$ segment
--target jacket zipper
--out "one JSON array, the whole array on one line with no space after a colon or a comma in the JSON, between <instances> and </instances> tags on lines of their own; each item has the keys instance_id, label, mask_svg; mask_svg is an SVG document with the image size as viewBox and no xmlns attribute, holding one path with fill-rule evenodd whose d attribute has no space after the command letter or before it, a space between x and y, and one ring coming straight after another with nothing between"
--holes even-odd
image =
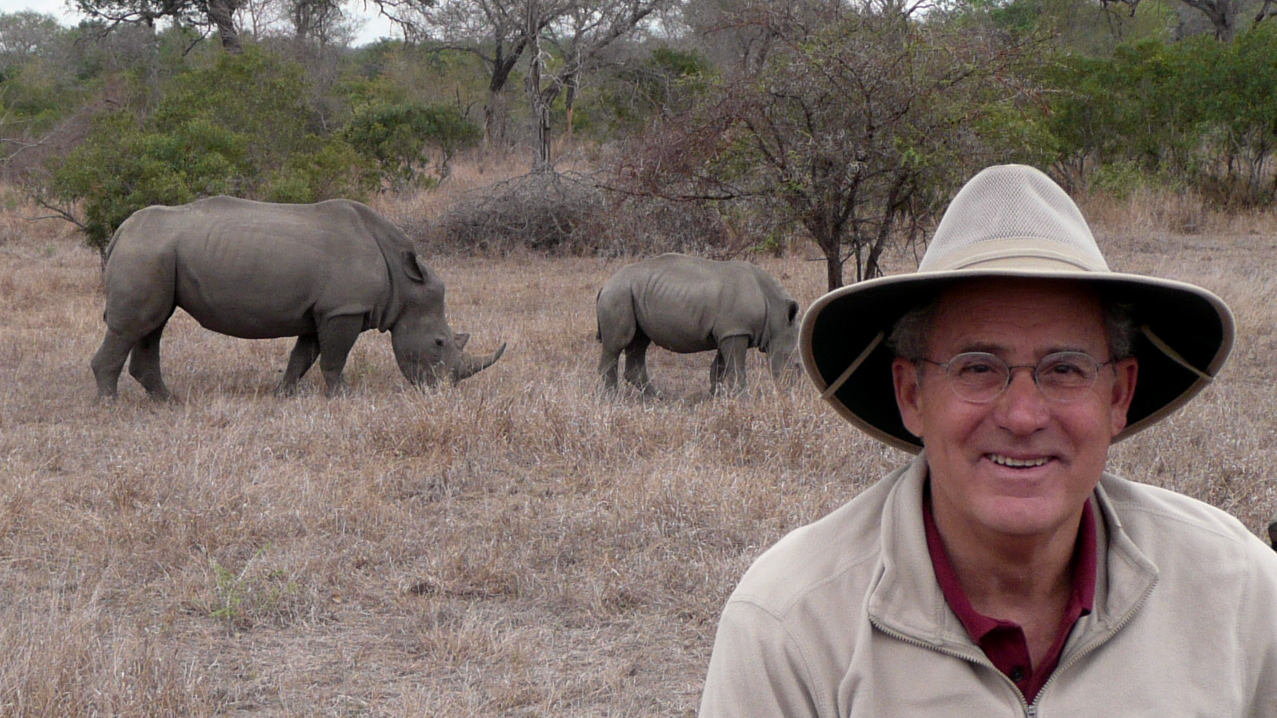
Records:
<instances>
[{"instance_id":1,"label":"jacket zipper","mask_svg":"<svg viewBox=\"0 0 1277 718\"><path fill-rule=\"evenodd\" d=\"M870 624L885 634L914 646L932 650L945 655L978 664L992 669L1010 686L1020 702L1025 718L1038 718L1038 700L1061 672L1071 666L1107 641L1134 618L1147 600L1157 582L1155 578L1149 585L1139 599L1123 618L1089 644L1072 655L1066 663L1057 667L1041 688L1032 704L1027 702L1017 686L990 661L983 653L965 652L954 650L912 637L883 625L873 615L869 616Z\"/></svg>"},{"instance_id":2,"label":"jacket zipper","mask_svg":"<svg viewBox=\"0 0 1277 718\"><path fill-rule=\"evenodd\" d=\"M1008 685L1019 700L1025 718L1035 718L1037 713L1036 704L1032 705L1028 704L1018 687L1004 674L981 652L966 652L950 649L909 636L893 629L882 625L872 614L869 618L871 625L885 634L914 646L932 650L945 655L963 660L992 669Z\"/></svg>"},{"instance_id":3,"label":"jacket zipper","mask_svg":"<svg viewBox=\"0 0 1277 718\"><path fill-rule=\"evenodd\" d=\"M1089 644L1072 655L1067 662L1057 667L1038 692L1039 698L1051 684L1055 682L1057 676L1063 671L1069 668L1091 652L1110 639L1134 618L1146 602L1157 582L1157 578L1155 576L1139 599L1126 614L1115 624ZM1035 704L1029 707L1031 712L1026 711L1026 718L1036 718L1036 699Z\"/></svg>"}]
</instances>

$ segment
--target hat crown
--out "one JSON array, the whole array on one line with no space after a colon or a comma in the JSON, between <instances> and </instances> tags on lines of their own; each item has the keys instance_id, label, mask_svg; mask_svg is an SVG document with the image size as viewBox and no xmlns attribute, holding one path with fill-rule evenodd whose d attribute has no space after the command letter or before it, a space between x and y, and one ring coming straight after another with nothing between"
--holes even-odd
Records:
<instances>
[{"instance_id":1,"label":"hat crown","mask_svg":"<svg viewBox=\"0 0 1277 718\"><path fill-rule=\"evenodd\" d=\"M1070 197L1046 175L1035 168L1022 165L1002 165L988 168L973 177L957 194L948 207L918 268L918 272L947 271L975 268L1002 268L1034 271L1110 271L1082 214Z\"/></svg>"}]
</instances>

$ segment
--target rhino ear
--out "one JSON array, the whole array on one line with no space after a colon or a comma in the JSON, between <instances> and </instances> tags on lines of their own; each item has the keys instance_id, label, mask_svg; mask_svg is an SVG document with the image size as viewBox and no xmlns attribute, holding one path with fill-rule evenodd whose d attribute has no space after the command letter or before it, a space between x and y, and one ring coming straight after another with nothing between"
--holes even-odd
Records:
<instances>
[{"instance_id":1,"label":"rhino ear","mask_svg":"<svg viewBox=\"0 0 1277 718\"><path fill-rule=\"evenodd\" d=\"M428 274L428 270L421 263L415 252L409 251L403 251L401 257L403 268L408 277L412 280L419 283L426 283Z\"/></svg>"},{"instance_id":2,"label":"rhino ear","mask_svg":"<svg viewBox=\"0 0 1277 718\"><path fill-rule=\"evenodd\" d=\"M458 350L463 349L471 336L467 333L454 333L454 338Z\"/></svg>"}]
</instances>

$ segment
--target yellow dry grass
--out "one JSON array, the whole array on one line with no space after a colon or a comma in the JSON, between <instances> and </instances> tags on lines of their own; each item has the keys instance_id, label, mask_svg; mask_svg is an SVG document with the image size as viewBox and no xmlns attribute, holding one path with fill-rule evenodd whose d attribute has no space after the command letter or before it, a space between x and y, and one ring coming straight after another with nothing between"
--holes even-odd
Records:
<instances>
[{"instance_id":1,"label":"yellow dry grass","mask_svg":"<svg viewBox=\"0 0 1277 718\"><path fill-rule=\"evenodd\" d=\"M347 367L350 395L327 401L309 375L298 398L277 400L271 393L286 360L288 341L243 341L211 334L179 312L165 335L164 370L176 401L153 405L126 374L117 404L96 406L88 360L102 337L99 259L59 222L25 222L34 209L20 207L0 217L0 635L0 716L684 716L694 714L719 608L748 562L783 533L832 510L904 457L860 437L823 406L806 384L778 389L753 355L747 397L698 401L708 377L709 355L681 357L653 349L650 370L666 391L690 400L612 399L598 392L592 302L597 287L621 262L587 259L433 257L428 260L449 284L448 314L455 330L472 332L470 350L487 353L506 340L510 348L501 363L456 387L420 392L404 386L384 335L362 336ZM1276 502L1266 468L1274 464L1275 263L1277 246L1270 233L1167 235L1117 226L1101 233L1113 266L1199 282L1227 297L1237 312L1240 336L1232 363L1215 386L1175 417L1113 449L1113 463L1129 475L1184 491L1226 508L1259 532ZM823 265L799 256L762 262L805 304L822 293Z\"/></svg>"}]
</instances>

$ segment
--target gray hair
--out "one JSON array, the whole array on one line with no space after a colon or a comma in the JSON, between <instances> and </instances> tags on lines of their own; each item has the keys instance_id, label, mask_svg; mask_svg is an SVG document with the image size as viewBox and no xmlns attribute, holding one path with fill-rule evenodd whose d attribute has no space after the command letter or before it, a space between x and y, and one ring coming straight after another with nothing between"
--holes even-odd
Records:
<instances>
[{"instance_id":1,"label":"gray hair","mask_svg":"<svg viewBox=\"0 0 1277 718\"><path fill-rule=\"evenodd\" d=\"M899 358L918 359L928 356L931 328L940 298L938 291L919 301L896 321L887 337L887 344ZM1132 303L1123 301L1113 294L1101 291L1100 298L1104 321L1104 326L1111 362L1132 356L1136 331L1135 308Z\"/></svg>"}]
</instances>

